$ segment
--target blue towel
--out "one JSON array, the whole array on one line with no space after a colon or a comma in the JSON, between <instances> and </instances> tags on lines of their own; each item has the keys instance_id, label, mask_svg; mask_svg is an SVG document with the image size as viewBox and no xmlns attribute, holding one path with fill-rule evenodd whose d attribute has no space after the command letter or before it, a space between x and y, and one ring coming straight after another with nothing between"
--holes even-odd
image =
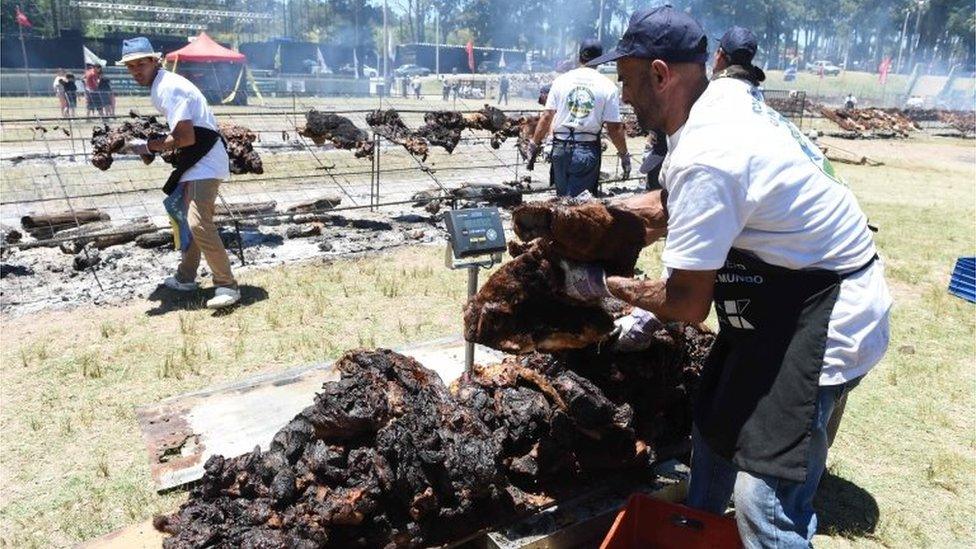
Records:
<instances>
[{"instance_id":1,"label":"blue towel","mask_svg":"<svg viewBox=\"0 0 976 549\"><path fill-rule=\"evenodd\" d=\"M170 221L174 237L174 245L175 249L184 252L189 248L192 240L192 234L187 220L189 201L186 194L186 182L180 182L174 192L170 194L164 199L163 203Z\"/></svg>"}]
</instances>

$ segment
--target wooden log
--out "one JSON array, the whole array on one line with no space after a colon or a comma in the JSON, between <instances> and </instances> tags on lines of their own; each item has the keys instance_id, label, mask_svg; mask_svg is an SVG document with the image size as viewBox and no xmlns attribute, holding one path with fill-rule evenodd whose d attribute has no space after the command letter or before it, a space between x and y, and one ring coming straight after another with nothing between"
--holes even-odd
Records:
<instances>
[{"instance_id":1,"label":"wooden log","mask_svg":"<svg viewBox=\"0 0 976 549\"><path fill-rule=\"evenodd\" d=\"M52 214L37 214L21 217L21 226L33 237L39 239L49 238L60 231L99 221L106 221L110 219L109 215L96 209L80 209L82 210L69 211Z\"/></svg>"},{"instance_id":2,"label":"wooden log","mask_svg":"<svg viewBox=\"0 0 976 549\"><path fill-rule=\"evenodd\" d=\"M256 214L261 214L273 212L277 205L275 201L268 201L266 202L238 203L218 204L215 210L215 215L220 216L231 216L231 214L238 216L244 216Z\"/></svg>"},{"instance_id":3,"label":"wooden log","mask_svg":"<svg viewBox=\"0 0 976 549\"><path fill-rule=\"evenodd\" d=\"M171 230L163 230L160 231L138 235L135 239L136 246L147 249L156 248L167 246L172 246L174 242L173 235Z\"/></svg>"},{"instance_id":4,"label":"wooden log","mask_svg":"<svg viewBox=\"0 0 976 549\"><path fill-rule=\"evenodd\" d=\"M72 254L77 253L90 243L97 249L104 249L108 247L133 241L139 235L157 231L157 227L147 221L141 221L110 227L104 230L80 236L61 243L60 248L62 252Z\"/></svg>"},{"instance_id":5,"label":"wooden log","mask_svg":"<svg viewBox=\"0 0 976 549\"><path fill-rule=\"evenodd\" d=\"M308 213L331 209L339 205L342 200L340 196L336 194L330 194L311 201L304 202L291 206L286 211L290 213Z\"/></svg>"}]
</instances>

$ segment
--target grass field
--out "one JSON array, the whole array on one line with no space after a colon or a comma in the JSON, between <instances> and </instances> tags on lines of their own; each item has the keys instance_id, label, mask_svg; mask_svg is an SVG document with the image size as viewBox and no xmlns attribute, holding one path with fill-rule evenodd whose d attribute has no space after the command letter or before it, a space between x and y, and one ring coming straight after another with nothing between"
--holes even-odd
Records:
<instances>
[{"instance_id":1,"label":"grass field","mask_svg":"<svg viewBox=\"0 0 976 549\"><path fill-rule=\"evenodd\" d=\"M44 313L3 321L0 388L0 545L7 547L64 547L177 507L186 493L155 494L133 407L206 386L314 361L323 361L353 347L393 346L459 332L466 275L444 269L441 246L406 248L371 257L244 272L240 282L267 291L267 298L217 316L193 303L187 309L149 315L158 303L134 302L127 306ZM976 356L973 306L945 293L954 259L975 251L976 153L972 142L920 137L910 141L841 142L842 146L887 163L884 167L837 166L880 231L876 237L896 300L889 354L852 395L818 500L822 513L817 546L972 547L976 542ZM647 272L657 272L660 244L646 250L641 260Z\"/></svg>"}]
</instances>

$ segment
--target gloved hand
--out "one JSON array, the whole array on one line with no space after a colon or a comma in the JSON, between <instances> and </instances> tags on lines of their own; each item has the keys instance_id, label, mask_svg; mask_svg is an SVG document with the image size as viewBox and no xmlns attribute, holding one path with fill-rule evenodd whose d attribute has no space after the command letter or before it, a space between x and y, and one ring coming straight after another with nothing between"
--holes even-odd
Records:
<instances>
[{"instance_id":1,"label":"gloved hand","mask_svg":"<svg viewBox=\"0 0 976 549\"><path fill-rule=\"evenodd\" d=\"M611 296L606 284L606 277L603 268L594 264L578 263L560 259L560 265L565 275L565 290L568 296L583 301L592 301Z\"/></svg>"},{"instance_id":2,"label":"gloved hand","mask_svg":"<svg viewBox=\"0 0 976 549\"><path fill-rule=\"evenodd\" d=\"M534 170L534 166L540 151L540 146L533 141L529 141L527 147L527 151L528 155L526 168L530 171Z\"/></svg>"},{"instance_id":3,"label":"gloved hand","mask_svg":"<svg viewBox=\"0 0 976 549\"><path fill-rule=\"evenodd\" d=\"M623 153L619 155L622 174L622 179L629 179L632 169L631 155L628 153Z\"/></svg>"},{"instance_id":4,"label":"gloved hand","mask_svg":"<svg viewBox=\"0 0 976 549\"><path fill-rule=\"evenodd\" d=\"M651 312L635 307L630 314L619 318L614 322L615 326L614 333L617 337L616 341L611 345L611 350L618 352L634 352L647 349L653 341L653 333L663 326L660 320Z\"/></svg>"},{"instance_id":5,"label":"gloved hand","mask_svg":"<svg viewBox=\"0 0 976 549\"><path fill-rule=\"evenodd\" d=\"M139 155L144 157L153 155L153 153L149 150L147 141L144 139L131 139L126 141L122 148L121 147L120 152L127 154Z\"/></svg>"}]
</instances>

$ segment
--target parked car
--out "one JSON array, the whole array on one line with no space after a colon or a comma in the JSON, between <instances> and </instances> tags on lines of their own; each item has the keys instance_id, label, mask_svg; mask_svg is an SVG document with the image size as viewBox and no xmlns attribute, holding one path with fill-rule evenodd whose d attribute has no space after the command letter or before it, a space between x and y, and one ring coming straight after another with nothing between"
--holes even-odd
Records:
<instances>
[{"instance_id":1,"label":"parked car","mask_svg":"<svg viewBox=\"0 0 976 549\"><path fill-rule=\"evenodd\" d=\"M842 71L841 67L837 66L826 60L812 62L807 64L807 69L809 73L820 74L822 69L824 76L838 76Z\"/></svg>"},{"instance_id":2,"label":"parked car","mask_svg":"<svg viewBox=\"0 0 976 549\"><path fill-rule=\"evenodd\" d=\"M360 68L363 78L370 78L378 76L378 72L377 69L362 64ZM351 64L346 64L337 69L336 73L342 75L355 75L355 67Z\"/></svg>"},{"instance_id":3,"label":"parked car","mask_svg":"<svg viewBox=\"0 0 976 549\"><path fill-rule=\"evenodd\" d=\"M609 63L604 63L598 66L598 72L605 74L616 74L617 70L617 66L616 62L607 62Z\"/></svg>"},{"instance_id":4,"label":"parked car","mask_svg":"<svg viewBox=\"0 0 976 549\"><path fill-rule=\"evenodd\" d=\"M430 69L414 64L404 64L397 68L394 72L397 77L402 77L427 76L432 73Z\"/></svg>"}]
</instances>

